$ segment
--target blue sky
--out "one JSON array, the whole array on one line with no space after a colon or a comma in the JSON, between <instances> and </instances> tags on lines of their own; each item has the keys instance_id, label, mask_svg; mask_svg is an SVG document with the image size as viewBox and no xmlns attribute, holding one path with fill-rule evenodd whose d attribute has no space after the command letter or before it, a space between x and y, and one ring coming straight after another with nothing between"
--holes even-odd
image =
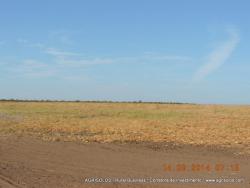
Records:
<instances>
[{"instance_id":1,"label":"blue sky","mask_svg":"<svg viewBox=\"0 0 250 188\"><path fill-rule=\"evenodd\" d=\"M29 0L2 0L0 4L0 98L37 99L92 100L104 100L127 101L141 100L146 101L169 101L203 103L242 104L250 104L250 23L250 2L246 0L233 1L221 0L211 0L207 1L191 0L187 1L181 0L108 0L104 1L92 0L52 0L35 1Z\"/></svg>"}]
</instances>

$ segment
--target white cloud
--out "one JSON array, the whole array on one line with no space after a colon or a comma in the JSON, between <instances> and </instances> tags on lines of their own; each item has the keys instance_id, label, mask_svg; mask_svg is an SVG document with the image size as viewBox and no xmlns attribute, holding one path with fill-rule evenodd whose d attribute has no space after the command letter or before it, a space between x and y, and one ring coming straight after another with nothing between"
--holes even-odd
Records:
<instances>
[{"instance_id":1,"label":"white cloud","mask_svg":"<svg viewBox=\"0 0 250 188\"><path fill-rule=\"evenodd\" d=\"M73 42L68 36L64 35L61 35L63 36L59 36L61 37L59 38L61 43L67 45L72 45L73 43Z\"/></svg>"},{"instance_id":2,"label":"white cloud","mask_svg":"<svg viewBox=\"0 0 250 188\"><path fill-rule=\"evenodd\" d=\"M61 64L74 66L77 67L87 65L92 65L105 64L109 64L114 63L114 60L112 59L99 58L85 59L79 59L67 58L63 58L65 59L60 59L59 63Z\"/></svg>"},{"instance_id":3,"label":"white cloud","mask_svg":"<svg viewBox=\"0 0 250 188\"><path fill-rule=\"evenodd\" d=\"M54 41L58 42L63 45L73 45L74 43L74 41L70 38L77 33L79 33L75 30L53 30L55 31L50 31L49 34L49 38Z\"/></svg>"},{"instance_id":4,"label":"white cloud","mask_svg":"<svg viewBox=\"0 0 250 188\"><path fill-rule=\"evenodd\" d=\"M37 50L42 53L47 55L49 59L47 59L45 64L42 59L28 59L20 60L11 64L7 69L13 73L17 73L17 75L31 76L38 77L57 76L64 77L66 73L64 72L71 72L67 70L73 70L85 68L86 66L110 64L117 64L128 63L132 64L139 63L170 63L181 62L186 61L192 59L185 56L169 55L157 53L147 53L140 55L120 57L89 57L84 54L79 52L69 51L53 47L48 46L43 43L33 43L25 39L19 38L17 42L27 47L33 48ZM74 79L79 77L76 75L74 75ZM72 75L68 75L66 76L71 77Z\"/></svg>"},{"instance_id":5,"label":"white cloud","mask_svg":"<svg viewBox=\"0 0 250 188\"><path fill-rule=\"evenodd\" d=\"M8 68L7 66L6 69L7 71L16 75L16 76L20 76L37 77L43 77L54 76L57 70L55 68L48 65L42 62L35 59L26 59L16 63L9 64Z\"/></svg>"},{"instance_id":6,"label":"white cloud","mask_svg":"<svg viewBox=\"0 0 250 188\"><path fill-rule=\"evenodd\" d=\"M169 55L152 52L147 52L141 55L134 56L116 57L111 57L107 58L101 57L87 57L83 54L78 52L67 51L56 48L50 47L43 47L42 50L45 53L53 57L55 62L62 65L62 64L74 66L79 67L79 66L92 65L102 64L121 63L155 63L159 62L163 63L167 63L184 62L192 60L192 58L186 56L174 55Z\"/></svg>"},{"instance_id":7,"label":"white cloud","mask_svg":"<svg viewBox=\"0 0 250 188\"><path fill-rule=\"evenodd\" d=\"M229 35L229 39L220 45L213 51L208 55L206 63L202 66L199 69L195 74L193 79L194 79L195 82L198 82L202 80L208 76L210 74L211 74L218 69L228 60L235 49L240 40L240 38L238 32L234 29L230 28L232 29L228 29L227 31Z\"/></svg>"},{"instance_id":8,"label":"white cloud","mask_svg":"<svg viewBox=\"0 0 250 188\"><path fill-rule=\"evenodd\" d=\"M42 68L47 67L47 65L37 60L33 59L26 59L22 61L22 65L29 68L29 69Z\"/></svg>"},{"instance_id":9,"label":"white cloud","mask_svg":"<svg viewBox=\"0 0 250 188\"><path fill-rule=\"evenodd\" d=\"M162 54L151 52L146 52L144 56L141 57L145 59L158 60L162 60L167 62L172 61L170 62L175 61L175 62L178 61L189 61L193 59L191 58L186 56L176 55L170 55Z\"/></svg>"},{"instance_id":10,"label":"white cloud","mask_svg":"<svg viewBox=\"0 0 250 188\"><path fill-rule=\"evenodd\" d=\"M114 62L113 59L103 58L84 58L82 54L73 52L65 51L54 48L47 48L46 50L45 48L45 53L50 55L53 56L53 57L57 64L70 66L75 67L77 67L87 65L105 64L109 64Z\"/></svg>"},{"instance_id":11,"label":"white cloud","mask_svg":"<svg viewBox=\"0 0 250 188\"><path fill-rule=\"evenodd\" d=\"M39 49L39 51L48 55L52 57L51 62L52 62L58 65L63 65L75 67L79 67L89 65L107 64L118 63L170 63L181 62L190 61L191 59L192 58L186 56L172 55L158 53L152 52L148 52L141 55L134 56L120 57L86 57L85 54L77 52L67 51L58 48L50 47L42 43L33 43L25 39L21 38L20 37L17 41L17 42L24 45L28 47ZM56 34L60 34L60 32L58 33L53 33Z\"/></svg>"},{"instance_id":12,"label":"white cloud","mask_svg":"<svg viewBox=\"0 0 250 188\"><path fill-rule=\"evenodd\" d=\"M18 38L17 41L18 43L23 44L28 44L29 43L27 39L22 38Z\"/></svg>"},{"instance_id":13,"label":"white cloud","mask_svg":"<svg viewBox=\"0 0 250 188\"><path fill-rule=\"evenodd\" d=\"M27 45L30 47L38 48L43 49L44 48L44 44L37 42L39 43L34 43Z\"/></svg>"},{"instance_id":14,"label":"white cloud","mask_svg":"<svg viewBox=\"0 0 250 188\"><path fill-rule=\"evenodd\" d=\"M183 62L191 60L191 58L184 56L180 56L156 54L157 53L151 54L147 54L139 56L123 57L111 57L107 58L101 57L85 57L79 53L64 51L54 48L46 48L45 53L50 55L54 57L55 60L58 64L70 66L77 67L89 65L107 64L120 63L155 63L159 62L168 63Z\"/></svg>"},{"instance_id":15,"label":"white cloud","mask_svg":"<svg viewBox=\"0 0 250 188\"><path fill-rule=\"evenodd\" d=\"M75 56L82 56L81 54L73 52L64 51L54 48L47 48L45 49L45 53L46 53L53 56L60 58L62 57Z\"/></svg>"}]
</instances>

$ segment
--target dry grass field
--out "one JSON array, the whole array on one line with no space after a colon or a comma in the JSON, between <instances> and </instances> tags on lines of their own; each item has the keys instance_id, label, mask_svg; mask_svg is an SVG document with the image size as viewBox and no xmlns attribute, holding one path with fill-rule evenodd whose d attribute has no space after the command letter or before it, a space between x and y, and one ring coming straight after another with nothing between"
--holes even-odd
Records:
<instances>
[{"instance_id":1,"label":"dry grass field","mask_svg":"<svg viewBox=\"0 0 250 188\"><path fill-rule=\"evenodd\" d=\"M181 104L162 104L140 103L105 103L63 102L0 102L0 134L29 135L52 141L69 141L92 142L144 142L167 143L195 145L202 145L217 146L234 148L240 148L242 152L250 153L250 106L201 105Z\"/></svg>"}]
</instances>

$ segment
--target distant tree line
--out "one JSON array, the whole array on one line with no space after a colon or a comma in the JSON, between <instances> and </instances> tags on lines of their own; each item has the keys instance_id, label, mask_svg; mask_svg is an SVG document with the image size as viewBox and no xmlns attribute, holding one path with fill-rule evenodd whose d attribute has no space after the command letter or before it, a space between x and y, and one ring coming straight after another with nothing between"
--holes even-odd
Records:
<instances>
[{"instance_id":1,"label":"distant tree line","mask_svg":"<svg viewBox=\"0 0 250 188\"><path fill-rule=\"evenodd\" d=\"M139 100L137 101L120 101L102 100L59 100L41 99L42 100L34 99L4 99L0 99L0 102L74 102L81 103L79 102L86 103L139 103L156 104L193 104L195 103L191 103L173 102L152 102Z\"/></svg>"}]
</instances>

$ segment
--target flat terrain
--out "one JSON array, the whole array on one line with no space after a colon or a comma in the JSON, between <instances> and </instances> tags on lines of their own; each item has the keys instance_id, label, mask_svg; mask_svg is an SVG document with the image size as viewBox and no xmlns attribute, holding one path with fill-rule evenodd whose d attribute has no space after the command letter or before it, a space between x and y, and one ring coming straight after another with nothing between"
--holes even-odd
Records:
<instances>
[{"instance_id":1,"label":"flat terrain","mask_svg":"<svg viewBox=\"0 0 250 188\"><path fill-rule=\"evenodd\" d=\"M234 147L241 148L243 152L250 152L250 106L234 106L212 105L166 104L128 103L87 103L81 102L77 103L63 102L0 102L0 133L4 134L27 135L33 135L41 138L45 140L66 141L95 142L104 142L108 143L115 142L164 142L173 142L174 144L205 145L212 145L226 147L230 148Z\"/></svg>"},{"instance_id":2,"label":"flat terrain","mask_svg":"<svg viewBox=\"0 0 250 188\"><path fill-rule=\"evenodd\" d=\"M250 167L250 156L236 156L225 150L221 150L213 148L202 148L186 146L180 146L176 148L160 146L156 148L149 144L130 144L90 143L86 144L67 142L47 142L29 137L19 137L8 136L6 137L0 136L0 187L29 187L47 187L51 188L82 187L153 187L183 187L218 187L222 188L226 187L234 188L236 187L245 188L249 187L250 177L249 173ZM109 178L175 178L194 178L211 179L216 178L241 179L242 183L225 183L217 184L213 183L185 184L171 184L161 183L155 184L151 183L137 184L112 183L106 184L101 184L85 183L85 178L92 178L90 177ZM211 165L211 169L191 169L192 164L207 164ZM185 171L181 168L177 167L178 164L185 164L187 168ZM215 165L224 165L224 169L216 169ZM168 169L167 165L171 165L172 169ZM236 163L241 169L237 169Z\"/></svg>"},{"instance_id":3,"label":"flat terrain","mask_svg":"<svg viewBox=\"0 0 250 188\"><path fill-rule=\"evenodd\" d=\"M154 186L163 187L249 187L250 155L250 106L197 105L185 104L112 103L56 102L0 102L0 187L52 187L150 187ZM154 184L150 183L128 184L114 182L107 184L100 184L86 183L84 179L93 177L110 178L146 178L147 182L150 178L200 178L204 181L215 178L224 178L228 181L233 179L244 182L217 184L213 183L185 184Z\"/></svg>"}]
</instances>

